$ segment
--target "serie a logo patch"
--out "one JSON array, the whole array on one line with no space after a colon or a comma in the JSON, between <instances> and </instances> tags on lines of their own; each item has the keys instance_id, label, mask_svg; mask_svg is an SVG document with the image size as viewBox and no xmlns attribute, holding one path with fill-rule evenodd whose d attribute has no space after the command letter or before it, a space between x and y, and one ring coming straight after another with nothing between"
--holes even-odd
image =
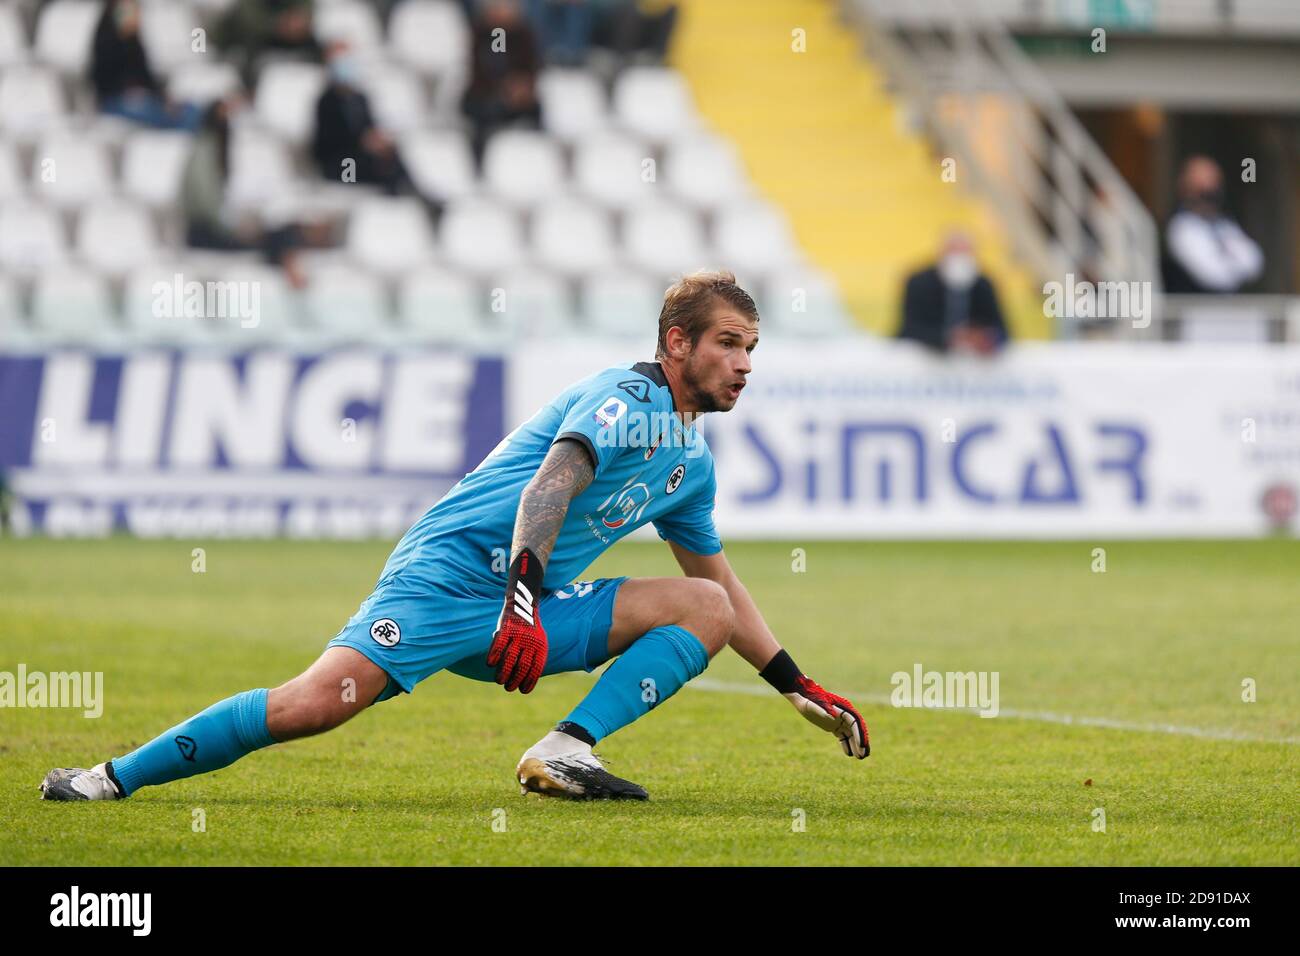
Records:
<instances>
[{"instance_id":1,"label":"serie a logo patch","mask_svg":"<svg viewBox=\"0 0 1300 956\"><path fill-rule=\"evenodd\" d=\"M611 396L604 400L594 414L593 418L601 427L606 428L614 424L624 413L627 407L625 402L615 396Z\"/></svg>"},{"instance_id":2,"label":"serie a logo patch","mask_svg":"<svg viewBox=\"0 0 1300 956\"><path fill-rule=\"evenodd\" d=\"M370 634L373 639L382 646L391 647L399 643L401 638L400 627L391 619L381 619L374 622L370 629Z\"/></svg>"}]
</instances>

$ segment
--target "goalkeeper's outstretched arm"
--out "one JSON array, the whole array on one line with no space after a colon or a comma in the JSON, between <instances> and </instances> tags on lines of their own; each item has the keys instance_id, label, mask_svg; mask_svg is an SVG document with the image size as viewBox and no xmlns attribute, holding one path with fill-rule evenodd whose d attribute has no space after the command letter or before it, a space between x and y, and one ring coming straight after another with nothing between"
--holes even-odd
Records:
<instances>
[{"instance_id":1,"label":"goalkeeper's outstretched arm","mask_svg":"<svg viewBox=\"0 0 1300 956\"><path fill-rule=\"evenodd\" d=\"M723 551L712 555L698 555L671 541L670 546L684 573L689 576L707 578L723 586L730 598L736 621L729 645L784 696L809 721L836 736L846 754L863 759L870 753L868 728L860 714L850 701L826 690L800 671L789 654L775 638L748 591L733 570Z\"/></svg>"}]
</instances>

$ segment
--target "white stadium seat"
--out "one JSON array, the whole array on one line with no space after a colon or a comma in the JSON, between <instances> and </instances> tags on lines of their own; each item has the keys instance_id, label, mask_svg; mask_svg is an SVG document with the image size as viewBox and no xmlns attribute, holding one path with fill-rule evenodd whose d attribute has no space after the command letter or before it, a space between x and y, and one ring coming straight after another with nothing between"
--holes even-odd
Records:
<instances>
[{"instance_id":1,"label":"white stadium seat","mask_svg":"<svg viewBox=\"0 0 1300 956\"><path fill-rule=\"evenodd\" d=\"M693 211L668 202L661 201L646 204L628 212L624 224L624 250L628 262L656 277L662 277L681 272L693 271L702 267L707 256L702 227L699 218Z\"/></svg>"},{"instance_id":2,"label":"white stadium seat","mask_svg":"<svg viewBox=\"0 0 1300 956\"><path fill-rule=\"evenodd\" d=\"M490 281L493 296L488 301L500 304L500 311L488 310L486 317L489 336L494 336L502 346L507 346L521 338L566 337L575 331L572 325L573 308L563 281L549 273L527 267L494 275Z\"/></svg>"},{"instance_id":3,"label":"white stadium seat","mask_svg":"<svg viewBox=\"0 0 1300 956\"><path fill-rule=\"evenodd\" d=\"M698 128L693 102L684 79L680 73L670 68L642 66L629 68L621 74L615 85L613 99L614 111L618 121L625 129L653 140L661 141Z\"/></svg>"},{"instance_id":4,"label":"white stadium seat","mask_svg":"<svg viewBox=\"0 0 1300 956\"><path fill-rule=\"evenodd\" d=\"M847 315L833 281L821 271L810 269L794 269L776 273L769 277L764 286L762 323L769 323L773 331L779 334L796 334L800 336L827 336L842 335L853 327L852 321Z\"/></svg>"},{"instance_id":5,"label":"white stadium seat","mask_svg":"<svg viewBox=\"0 0 1300 956\"><path fill-rule=\"evenodd\" d=\"M16 152L6 142L0 142L0 202L16 199L22 196L25 190L25 185L22 181L22 177Z\"/></svg>"},{"instance_id":6,"label":"white stadium seat","mask_svg":"<svg viewBox=\"0 0 1300 956\"><path fill-rule=\"evenodd\" d=\"M336 0L336 2L315 4L313 11L313 33L322 47L333 41L347 41L359 54L368 54L383 46L383 34L377 12L371 5L360 0Z\"/></svg>"},{"instance_id":7,"label":"white stadium seat","mask_svg":"<svg viewBox=\"0 0 1300 956\"><path fill-rule=\"evenodd\" d=\"M434 252L433 232L423 205L416 199L374 198L360 205L353 213L348 225L347 248L352 258L366 267L385 275L404 273L431 260Z\"/></svg>"},{"instance_id":8,"label":"white stadium seat","mask_svg":"<svg viewBox=\"0 0 1300 956\"><path fill-rule=\"evenodd\" d=\"M602 208L584 200L570 197L560 197L538 207L534 213L532 231L533 256L539 263L568 276L578 276L593 269L609 266L613 261L615 246L613 231L609 216Z\"/></svg>"},{"instance_id":9,"label":"white stadium seat","mask_svg":"<svg viewBox=\"0 0 1300 956\"><path fill-rule=\"evenodd\" d=\"M205 42L208 52L194 51L192 31L202 27L202 22L183 0L146 0L141 5L140 39L145 49L151 69L161 76L170 75L176 68L193 63L204 62L215 54L210 37Z\"/></svg>"},{"instance_id":10,"label":"white stadium seat","mask_svg":"<svg viewBox=\"0 0 1300 956\"><path fill-rule=\"evenodd\" d=\"M281 269L258 263L234 265L205 277L195 276L196 281L212 281L224 283L239 295L241 304L255 307L255 314L243 318L237 305L231 305L223 315L210 315L205 318L206 334L221 344L234 349L252 348L267 343L291 343L301 336L295 318L298 313L298 305Z\"/></svg>"},{"instance_id":11,"label":"white stadium seat","mask_svg":"<svg viewBox=\"0 0 1300 956\"><path fill-rule=\"evenodd\" d=\"M241 89L242 83L237 70L232 64L223 62L200 62L185 62L175 70L168 79L167 88L168 95L175 101L207 105Z\"/></svg>"},{"instance_id":12,"label":"white stadium seat","mask_svg":"<svg viewBox=\"0 0 1300 956\"><path fill-rule=\"evenodd\" d=\"M33 290L32 309L32 330L40 339L61 344L100 344L115 339L119 330L114 318L108 287L102 278L79 268L62 266L42 272L37 278Z\"/></svg>"},{"instance_id":13,"label":"white stadium seat","mask_svg":"<svg viewBox=\"0 0 1300 956\"><path fill-rule=\"evenodd\" d=\"M16 5L10 3L0 6L0 67L27 62L29 56L25 31Z\"/></svg>"},{"instance_id":14,"label":"white stadium seat","mask_svg":"<svg viewBox=\"0 0 1300 956\"><path fill-rule=\"evenodd\" d=\"M196 8L203 11L206 16L215 16L224 13L235 4L236 0L191 0L192 5Z\"/></svg>"},{"instance_id":15,"label":"white stadium seat","mask_svg":"<svg viewBox=\"0 0 1300 956\"><path fill-rule=\"evenodd\" d=\"M470 31L462 8L453 0L405 0L392 11L389 27L389 50L398 60L427 74L445 76L463 71L466 67L470 45Z\"/></svg>"},{"instance_id":16,"label":"white stadium seat","mask_svg":"<svg viewBox=\"0 0 1300 956\"><path fill-rule=\"evenodd\" d=\"M53 210L29 201L17 200L0 206L0 269L27 275L62 264L68 256L67 243L59 216Z\"/></svg>"},{"instance_id":17,"label":"white stadium seat","mask_svg":"<svg viewBox=\"0 0 1300 956\"><path fill-rule=\"evenodd\" d=\"M304 312L312 327L323 334L331 342L380 343L387 339L391 331L387 318L388 311L381 283L372 274L345 266L336 266L311 273L304 300Z\"/></svg>"},{"instance_id":18,"label":"white stadium seat","mask_svg":"<svg viewBox=\"0 0 1300 956\"><path fill-rule=\"evenodd\" d=\"M150 217L138 206L119 200L108 199L95 202L85 207L79 216L76 232L76 248L78 256L95 271L114 276L120 276L137 267L145 264L157 254L157 243Z\"/></svg>"},{"instance_id":19,"label":"white stadium seat","mask_svg":"<svg viewBox=\"0 0 1300 956\"><path fill-rule=\"evenodd\" d=\"M582 313L586 323L591 329L609 335L627 338L638 338L650 345L657 339L657 319L663 303L663 288L645 275L630 269L612 269L592 273L584 279L582 289Z\"/></svg>"},{"instance_id":20,"label":"white stadium seat","mask_svg":"<svg viewBox=\"0 0 1300 956\"><path fill-rule=\"evenodd\" d=\"M663 171L667 184L678 197L699 208L709 209L745 198L749 194L748 181L735 149L729 142L712 134L698 133L672 141L666 148Z\"/></svg>"},{"instance_id":21,"label":"white stadium seat","mask_svg":"<svg viewBox=\"0 0 1300 956\"><path fill-rule=\"evenodd\" d=\"M7 276L0 272L0 342L7 348L19 347L28 343L31 331L22 317L18 294L14 282Z\"/></svg>"},{"instance_id":22,"label":"white stadium seat","mask_svg":"<svg viewBox=\"0 0 1300 956\"><path fill-rule=\"evenodd\" d=\"M206 324L197 319L187 319L182 311L177 312L174 303L175 276L180 275L183 291L185 282L201 279L197 274L178 261L161 262L151 262L133 269L125 278L122 315L127 335L137 344L160 345L177 345L198 344L206 339ZM166 287L166 293L157 288L159 284Z\"/></svg>"},{"instance_id":23,"label":"white stadium seat","mask_svg":"<svg viewBox=\"0 0 1300 956\"><path fill-rule=\"evenodd\" d=\"M441 243L446 259L454 266L478 275L493 271L513 268L523 257L523 243L519 220L510 209L483 199L459 200L444 211L441 227Z\"/></svg>"},{"instance_id":24,"label":"white stadium seat","mask_svg":"<svg viewBox=\"0 0 1300 956\"><path fill-rule=\"evenodd\" d=\"M185 133L168 131L141 130L132 134L127 140L122 157L122 185L124 194L153 208L169 206L177 201L184 168L194 143L193 137Z\"/></svg>"},{"instance_id":25,"label":"white stadium seat","mask_svg":"<svg viewBox=\"0 0 1300 956\"><path fill-rule=\"evenodd\" d=\"M38 58L65 74L80 76L85 74L90 64L93 37L104 5L98 0L54 0L42 8L36 27L35 48Z\"/></svg>"},{"instance_id":26,"label":"white stadium seat","mask_svg":"<svg viewBox=\"0 0 1300 956\"><path fill-rule=\"evenodd\" d=\"M564 141L571 141L602 131L608 123L608 99L600 80L591 72L578 69L548 68L541 71L537 82L543 125L548 132Z\"/></svg>"},{"instance_id":27,"label":"white stadium seat","mask_svg":"<svg viewBox=\"0 0 1300 956\"><path fill-rule=\"evenodd\" d=\"M614 208L622 208L637 204L654 194L655 184L646 180L647 159L653 158L651 152L642 140L613 132L604 132L585 138L576 145L574 179L576 188L597 201Z\"/></svg>"},{"instance_id":28,"label":"white stadium seat","mask_svg":"<svg viewBox=\"0 0 1300 956\"><path fill-rule=\"evenodd\" d=\"M44 131L62 124L66 110L63 90L57 76L47 68L35 66L19 66L6 69L0 77L0 131L8 137L24 142L31 142Z\"/></svg>"},{"instance_id":29,"label":"white stadium seat","mask_svg":"<svg viewBox=\"0 0 1300 956\"><path fill-rule=\"evenodd\" d=\"M99 143L71 131L60 132L43 137L37 148L32 171L33 190L39 197L60 209L71 209L104 196L111 191L112 179L111 165L105 148Z\"/></svg>"},{"instance_id":30,"label":"white stadium seat","mask_svg":"<svg viewBox=\"0 0 1300 956\"><path fill-rule=\"evenodd\" d=\"M238 209L258 209L275 200L282 198L293 187L294 175L290 153L286 146L273 136L248 124L232 125L230 140L230 170L226 200Z\"/></svg>"},{"instance_id":31,"label":"white stadium seat","mask_svg":"<svg viewBox=\"0 0 1300 956\"><path fill-rule=\"evenodd\" d=\"M440 268L425 268L413 272L404 277L399 288L397 313L401 332L417 340L450 343L474 344L481 331L483 300L474 281L460 273Z\"/></svg>"},{"instance_id":32,"label":"white stadium seat","mask_svg":"<svg viewBox=\"0 0 1300 956\"><path fill-rule=\"evenodd\" d=\"M401 156L417 187L423 195L437 199L454 199L470 195L475 191L477 180L473 156L465 135L457 130L425 130L410 133L401 139L399 149Z\"/></svg>"},{"instance_id":33,"label":"white stadium seat","mask_svg":"<svg viewBox=\"0 0 1300 956\"><path fill-rule=\"evenodd\" d=\"M417 128L425 123L428 109L422 83L416 75L400 66L390 63L371 63L364 68L361 84L369 99L371 108L378 126L388 131L398 133Z\"/></svg>"},{"instance_id":34,"label":"white stadium seat","mask_svg":"<svg viewBox=\"0 0 1300 956\"><path fill-rule=\"evenodd\" d=\"M314 64L282 61L267 63L258 80L254 103L257 116L266 127L281 137L296 145L305 144L310 138L315 127L316 105L327 83L325 68Z\"/></svg>"},{"instance_id":35,"label":"white stadium seat","mask_svg":"<svg viewBox=\"0 0 1300 956\"><path fill-rule=\"evenodd\" d=\"M772 205L760 200L751 200L727 207L719 212L714 225L714 246L723 265L737 272L765 272L797 264L799 256L786 220Z\"/></svg>"},{"instance_id":36,"label":"white stadium seat","mask_svg":"<svg viewBox=\"0 0 1300 956\"><path fill-rule=\"evenodd\" d=\"M563 159L558 144L545 134L536 131L518 130L503 130L489 139L484 158L484 179L491 192L505 201L522 205L530 205L556 193L564 181Z\"/></svg>"}]
</instances>

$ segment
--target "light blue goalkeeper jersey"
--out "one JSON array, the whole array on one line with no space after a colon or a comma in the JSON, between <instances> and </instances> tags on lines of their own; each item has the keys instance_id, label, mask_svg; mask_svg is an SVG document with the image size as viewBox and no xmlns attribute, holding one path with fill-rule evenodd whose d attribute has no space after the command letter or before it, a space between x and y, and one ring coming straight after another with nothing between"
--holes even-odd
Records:
<instances>
[{"instance_id":1,"label":"light blue goalkeeper jersey","mask_svg":"<svg viewBox=\"0 0 1300 956\"><path fill-rule=\"evenodd\" d=\"M601 552L645 523L652 521L660 537L701 555L717 554L722 547L712 520L716 487L713 456L694 425L683 429L662 367L656 362L639 362L605 369L572 385L503 439L498 446L409 529L390 556L378 583L394 577L463 585L477 593L498 591L504 585L519 498L555 441L567 437L585 445L596 464L594 480L570 505L544 575L543 588L557 590L577 577Z\"/></svg>"}]
</instances>

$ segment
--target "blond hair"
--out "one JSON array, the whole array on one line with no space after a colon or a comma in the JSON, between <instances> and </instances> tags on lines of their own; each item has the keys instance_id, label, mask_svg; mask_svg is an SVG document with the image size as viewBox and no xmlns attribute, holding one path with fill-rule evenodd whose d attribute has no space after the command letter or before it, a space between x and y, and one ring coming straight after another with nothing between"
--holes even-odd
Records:
<instances>
[{"instance_id":1,"label":"blond hair","mask_svg":"<svg viewBox=\"0 0 1300 956\"><path fill-rule=\"evenodd\" d=\"M755 321L759 320L757 308L752 297L736 284L735 275L729 271L716 271L700 270L685 276L676 282L666 291L659 319L658 339L656 357L663 358L667 353L667 332L673 326L680 327L693 347L709 327L712 309L717 302L730 306Z\"/></svg>"}]
</instances>

